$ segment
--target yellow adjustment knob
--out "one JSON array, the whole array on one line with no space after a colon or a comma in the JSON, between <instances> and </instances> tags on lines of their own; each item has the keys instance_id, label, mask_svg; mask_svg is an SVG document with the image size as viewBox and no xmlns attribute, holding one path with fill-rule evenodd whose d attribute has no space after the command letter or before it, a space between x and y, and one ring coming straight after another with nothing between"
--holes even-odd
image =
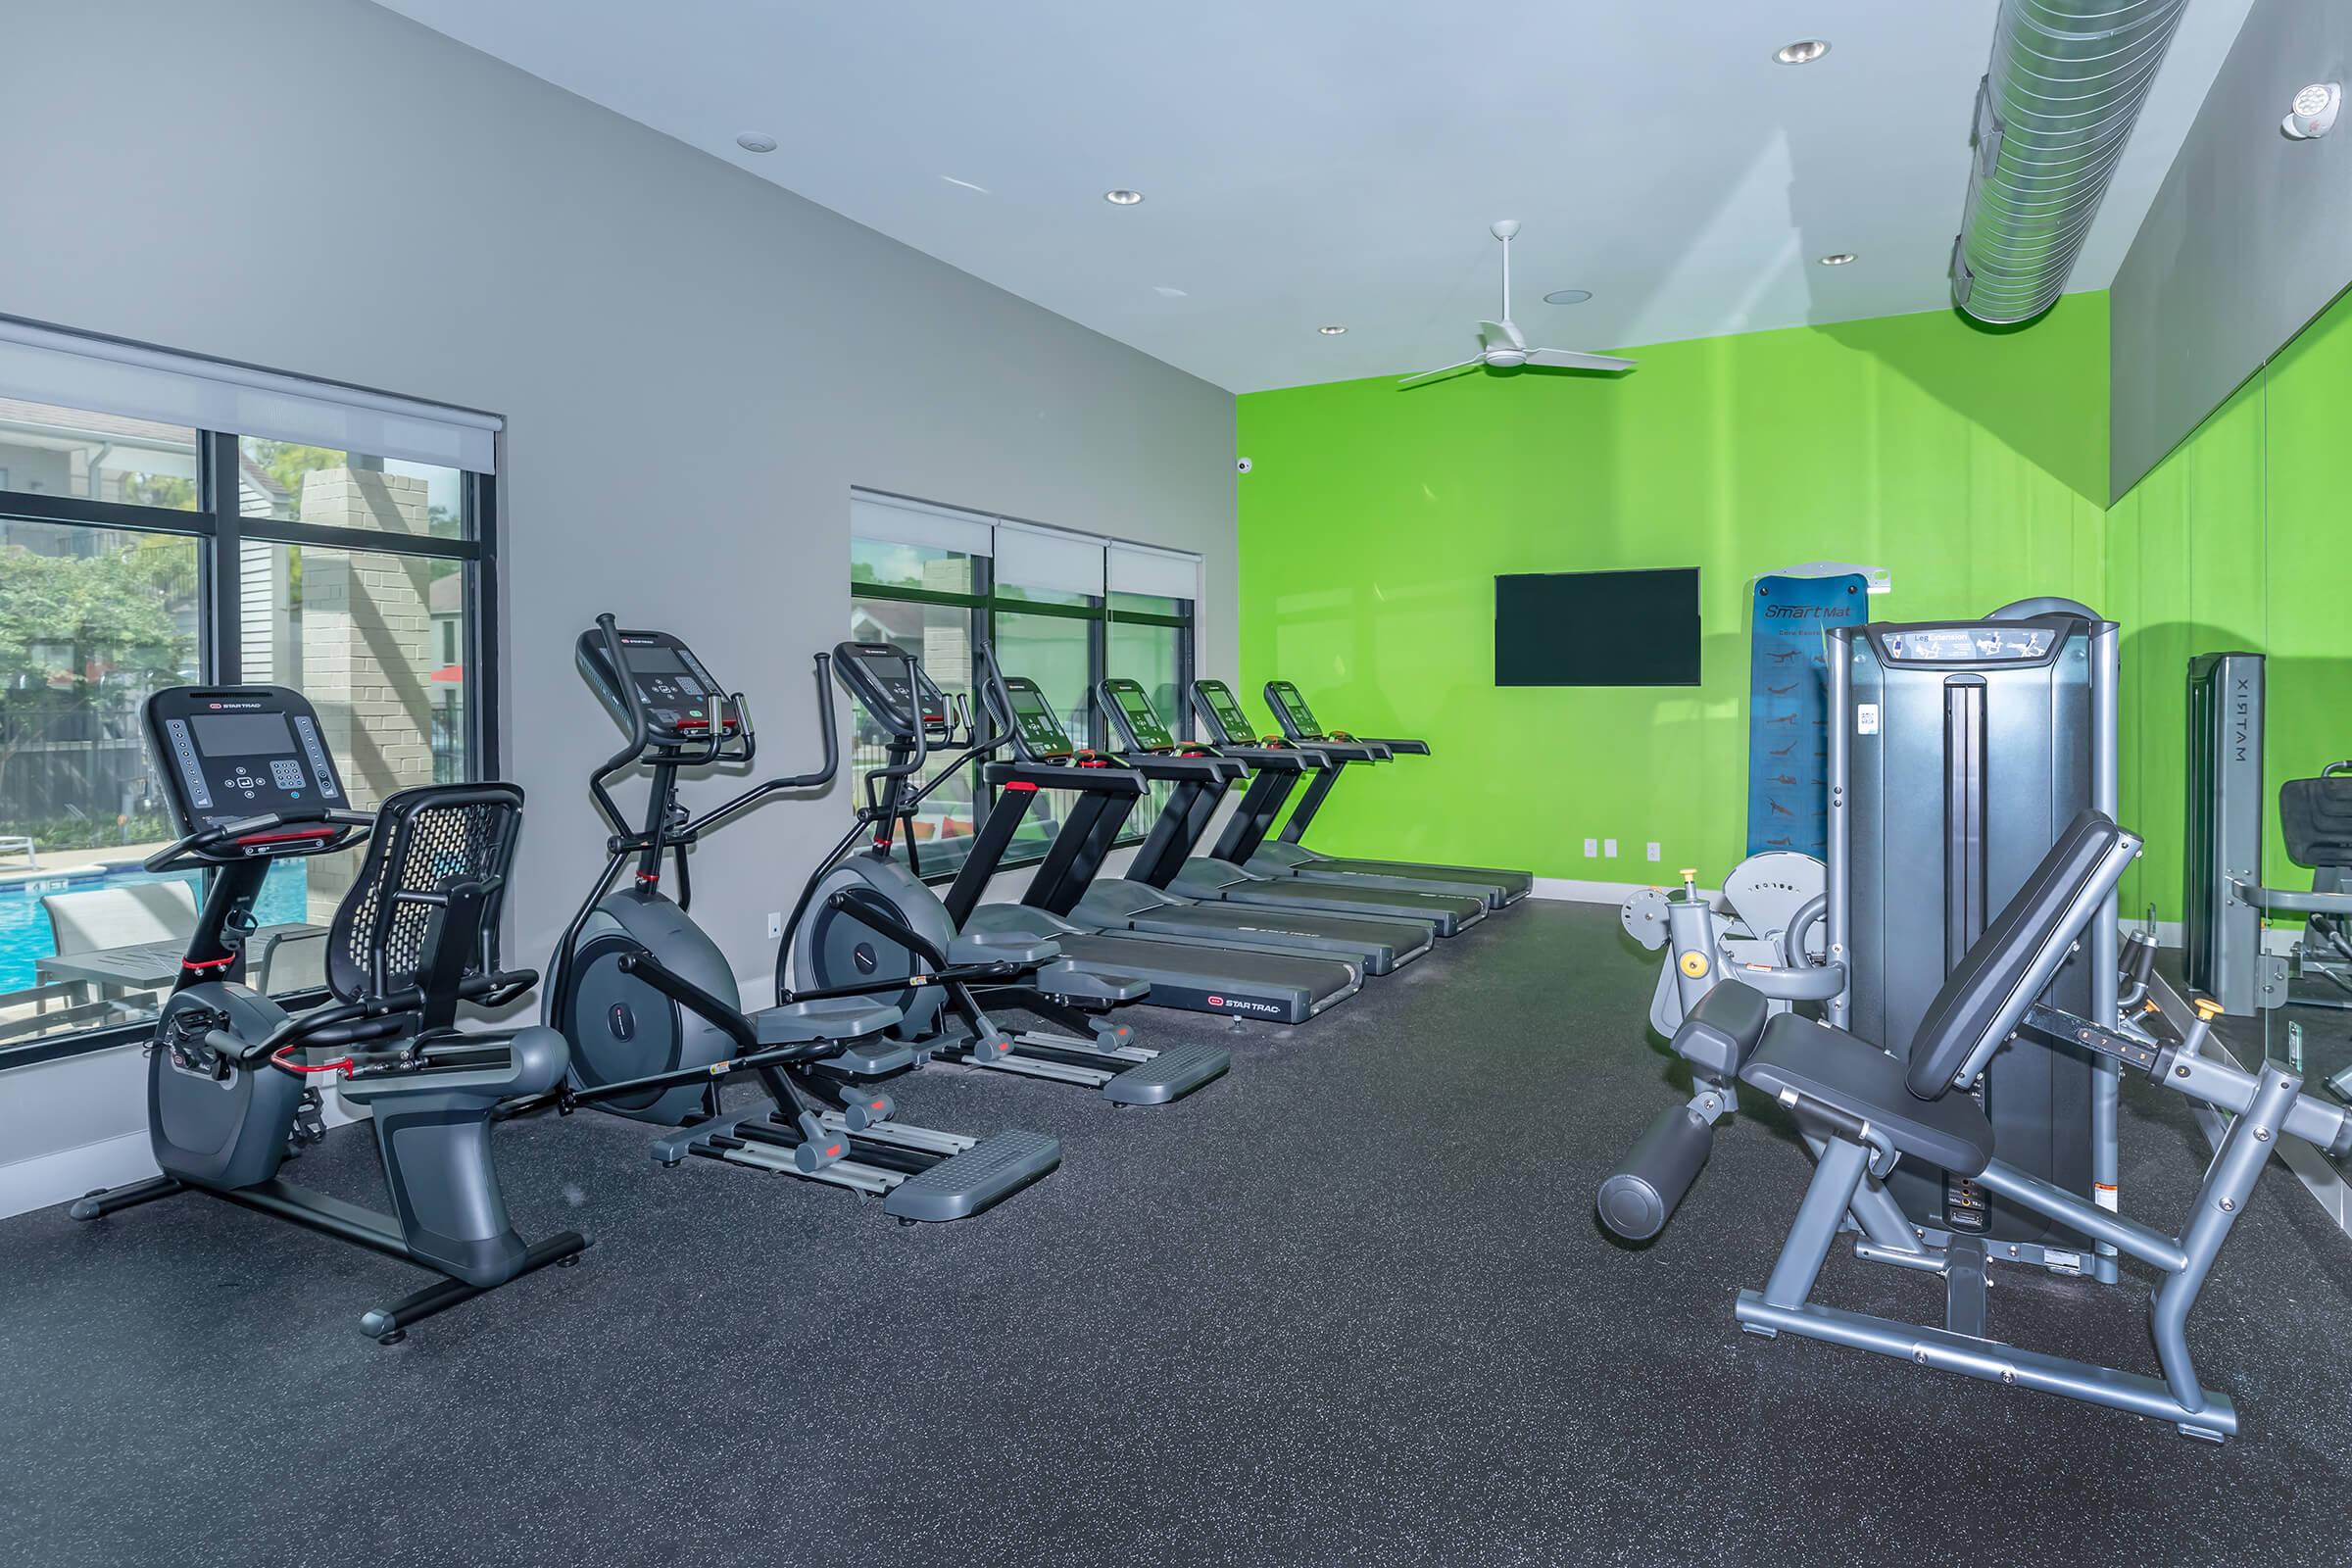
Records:
<instances>
[{"instance_id":1,"label":"yellow adjustment knob","mask_svg":"<svg viewBox=\"0 0 2352 1568\"><path fill-rule=\"evenodd\" d=\"M2193 1000L2191 1004L2200 1021L2210 1023L2224 1012L2224 1006L2213 999L2206 997L2198 997Z\"/></svg>"},{"instance_id":2,"label":"yellow adjustment knob","mask_svg":"<svg viewBox=\"0 0 2352 1568\"><path fill-rule=\"evenodd\" d=\"M1687 867L1680 868L1678 874L1686 881L1694 880L1697 873L1697 868Z\"/></svg>"},{"instance_id":3,"label":"yellow adjustment knob","mask_svg":"<svg viewBox=\"0 0 2352 1568\"><path fill-rule=\"evenodd\" d=\"M1685 976L1694 979L1703 978L1709 972L1709 960L1703 953L1696 951L1685 952L1679 961L1679 968Z\"/></svg>"}]
</instances>

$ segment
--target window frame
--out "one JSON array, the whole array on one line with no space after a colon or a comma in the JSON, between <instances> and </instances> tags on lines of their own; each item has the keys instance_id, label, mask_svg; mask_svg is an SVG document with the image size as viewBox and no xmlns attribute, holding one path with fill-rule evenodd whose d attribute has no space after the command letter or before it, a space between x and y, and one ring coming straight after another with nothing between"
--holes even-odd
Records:
<instances>
[{"instance_id":1,"label":"window frame","mask_svg":"<svg viewBox=\"0 0 2352 1568\"><path fill-rule=\"evenodd\" d=\"M1108 630L1113 621L1177 629L1179 687L1187 690L1198 668L1199 600L1184 600L1190 610L1183 613L1115 611L1109 584L1093 607L1006 597L1000 591L992 553L973 556L977 591L965 593L849 580L851 600L871 599L964 610L970 614L973 640L996 647L998 614L1077 620L1089 623L1089 676L1086 696L1087 735L1075 738L1082 745L1102 749L1108 743L1105 721L1093 698L1095 687L1107 673ZM984 817L995 806L998 792L984 782L980 761L970 763L975 815ZM1044 859L1044 851L1021 849L1017 838L998 868L1006 870L1033 865ZM1112 848L1130 848L1142 843L1151 823L1130 818ZM1178 713L1163 715L1179 739L1193 739L1196 730L1188 703ZM925 883L943 884L955 878L956 867L922 872ZM972 522L994 529L1001 519L991 514L965 513ZM884 505L902 498L859 489L855 494ZM930 511L956 511L918 501L914 505ZM1096 540L1103 548L1131 541Z\"/></svg>"},{"instance_id":2,"label":"window frame","mask_svg":"<svg viewBox=\"0 0 2352 1568\"><path fill-rule=\"evenodd\" d=\"M238 566L246 543L299 545L457 561L462 564L466 777L470 781L499 778L500 671L497 665L498 475L460 467L462 523L458 538L442 538L335 527L242 514L239 433L199 429L196 507L185 510L43 493L0 492L0 517L115 532L169 535L195 540L197 548L196 666L204 683L226 686L242 682L242 581ZM74 1031L0 1047L0 1071L150 1042L156 1030L152 1020ZM292 993L285 1000L301 1004L324 993Z\"/></svg>"}]
</instances>

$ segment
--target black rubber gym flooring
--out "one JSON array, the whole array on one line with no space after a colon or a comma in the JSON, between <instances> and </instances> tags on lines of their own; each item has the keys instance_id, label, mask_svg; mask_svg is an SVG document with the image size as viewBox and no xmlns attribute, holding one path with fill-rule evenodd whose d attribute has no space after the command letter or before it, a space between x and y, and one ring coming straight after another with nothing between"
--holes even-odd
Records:
<instances>
[{"instance_id":1,"label":"black rubber gym flooring","mask_svg":"<svg viewBox=\"0 0 2352 1568\"><path fill-rule=\"evenodd\" d=\"M972 1223L909 1231L839 1192L699 1161L666 1173L645 1160L643 1129L587 1115L504 1129L501 1167L526 1233L578 1224L597 1241L581 1267L535 1276L379 1348L356 1332L361 1309L411 1287L414 1272L220 1203L186 1197L86 1227L48 1211L0 1225L0 1562L30 1564L953 1564L2345 1563L2352 1555L2352 1247L2275 1162L2190 1329L2208 1380L2238 1397L2246 1435L2219 1450L2135 1419L1810 1344L1743 1337L1730 1317L1734 1290L1762 1282L1809 1167L1769 1114L1725 1128L1703 1182L1663 1241L1643 1251L1614 1245L1592 1218L1595 1182L1676 1088L1642 1024L1654 959L1624 943L1612 908L1527 905L1490 922L1326 1018L1293 1032L1146 1011L1159 1038L1231 1038L1239 1059L1228 1080L1174 1109L1119 1111L1071 1092L942 1070L904 1089L913 1118L982 1130L1018 1122L1061 1136L1067 1162L1050 1181ZM2142 1283L2115 1292L1996 1273L1994 1331L2022 1343L2150 1370ZM2173 1225L2206 1155L2181 1103L2134 1086L2126 1104L2125 1210ZM1938 1315L1937 1282L1834 1256L1824 1295L1842 1305ZM300 1161L300 1180L376 1202L372 1150L351 1131Z\"/></svg>"}]
</instances>

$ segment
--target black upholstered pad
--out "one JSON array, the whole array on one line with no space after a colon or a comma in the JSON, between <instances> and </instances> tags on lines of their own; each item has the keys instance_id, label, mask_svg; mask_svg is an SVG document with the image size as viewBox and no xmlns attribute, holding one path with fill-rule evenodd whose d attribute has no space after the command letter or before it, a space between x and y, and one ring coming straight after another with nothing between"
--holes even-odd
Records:
<instances>
[{"instance_id":1,"label":"black upholstered pad","mask_svg":"<svg viewBox=\"0 0 2352 1568\"><path fill-rule=\"evenodd\" d=\"M1672 1049L1691 1064L1693 1073L1710 1082L1727 1084L1737 1079L1743 1064L1758 1046L1770 1016L1768 1000L1760 993L1735 979L1726 979L1709 990L1690 1012L1674 1037Z\"/></svg>"},{"instance_id":2,"label":"black upholstered pad","mask_svg":"<svg viewBox=\"0 0 2352 1568\"><path fill-rule=\"evenodd\" d=\"M2281 785L2278 800L2280 832L2290 858L2298 865L2311 869L2352 867L2352 774L2291 780Z\"/></svg>"},{"instance_id":3,"label":"black upholstered pad","mask_svg":"<svg viewBox=\"0 0 2352 1568\"><path fill-rule=\"evenodd\" d=\"M1994 1131L1973 1098L1963 1094L1926 1102L1908 1092L1904 1064L1858 1037L1793 1014L1781 1014L1766 1027L1762 1045L1740 1075L1746 1083L1777 1097L1786 1088L1865 1120L1884 1132L1899 1152L1966 1177L1981 1173L1993 1155Z\"/></svg>"},{"instance_id":4,"label":"black upholstered pad","mask_svg":"<svg viewBox=\"0 0 2352 1568\"><path fill-rule=\"evenodd\" d=\"M2102 864L2126 836L2111 818L2088 808L2075 817L2019 891L1986 927L1933 1000L1910 1046L1908 1081L1911 1094L1928 1101L1946 1095L1959 1069L1999 1016L2074 901L2099 873Z\"/></svg>"}]
</instances>

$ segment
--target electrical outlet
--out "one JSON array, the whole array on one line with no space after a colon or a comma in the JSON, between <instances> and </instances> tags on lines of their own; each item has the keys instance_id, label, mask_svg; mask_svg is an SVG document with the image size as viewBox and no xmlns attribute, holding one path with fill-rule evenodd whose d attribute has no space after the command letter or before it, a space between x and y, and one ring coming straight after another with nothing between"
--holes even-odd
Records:
<instances>
[{"instance_id":1,"label":"electrical outlet","mask_svg":"<svg viewBox=\"0 0 2352 1568\"><path fill-rule=\"evenodd\" d=\"M1584 843L1584 856L1588 858L1598 858L1598 842L1592 838L1585 838Z\"/></svg>"},{"instance_id":2,"label":"electrical outlet","mask_svg":"<svg viewBox=\"0 0 2352 1568\"><path fill-rule=\"evenodd\" d=\"M766 916L766 933L769 940L781 940L783 917L781 911L769 911Z\"/></svg>"},{"instance_id":3,"label":"electrical outlet","mask_svg":"<svg viewBox=\"0 0 2352 1568\"><path fill-rule=\"evenodd\" d=\"M1662 858L1662 847L1659 842L1651 841L1646 844L1646 857L1649 861L1654 862L1660 861Z\"/></svg>"},{"instance_id":4,"label":"electrical outlet","mask_svg":"<svg viewBox=\"0 0 2352 1568\"><path fill-rule=\"evenodd\" d=\"M1612 838L1604 841L1603 848L1604 858L1613 858L1618 856L1618 841Z\"/></svg>"}]
</instances>

